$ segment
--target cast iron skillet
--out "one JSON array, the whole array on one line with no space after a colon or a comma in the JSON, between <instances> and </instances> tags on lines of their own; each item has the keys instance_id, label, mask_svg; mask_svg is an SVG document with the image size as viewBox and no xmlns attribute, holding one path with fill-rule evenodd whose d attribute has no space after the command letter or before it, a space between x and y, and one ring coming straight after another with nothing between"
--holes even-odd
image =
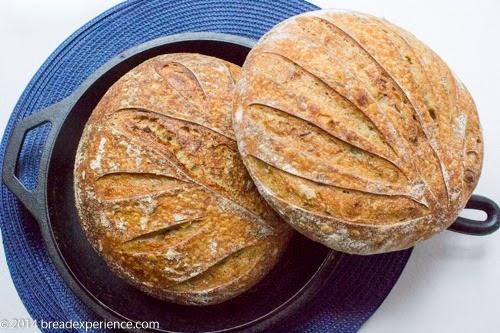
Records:
<instances>
[{"instance_id":1,"label":"cast iron skillet","mask_svg":"<svg viewBox=\"0 0 500 333\"><path fill-rule=\"evenodd\" d=\"M158 300L146 295L122 281L111 272L105 263L92 249L79 225L73 194L73 168L76 151L84 126L92 111L109 87L124 74L145 60L160 54L178 52L194 52L217 57L241 65L255 41L236 36L214 33L187 33L157 39L127 50L104 65L95 72L70 96L58 103L20 121L15 128L9 142L4 160L3 181L38 221L49 254L61 276L75 294L86 304L104 319L120 321L160 321L160 332L188 332L193 331L216 332L254 332L263 331L277 325L303 307L324 285L328 280L342 254L311 241L296 233L285 254L268 276L255 287L234 299L221 304L204 307L181 306ZM18 156L27 132L45 123L51 123L51 128L41 157L36 188L31 191L25 188L15 175ZM488 218L484 221L475 221L459 217L449 229L472 235L486 235L500 228L500 210L494 202L484 197L473 195L466 207L485 211Z\"/></svg>"}]
</instances>

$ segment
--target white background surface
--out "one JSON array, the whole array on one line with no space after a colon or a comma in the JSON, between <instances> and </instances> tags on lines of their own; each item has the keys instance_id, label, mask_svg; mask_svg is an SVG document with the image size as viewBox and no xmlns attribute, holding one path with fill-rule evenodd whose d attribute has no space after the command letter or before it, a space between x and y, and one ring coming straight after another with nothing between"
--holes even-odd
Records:
<instances>
[{"instance_id":1,"label":"white background surface","mask_svg":"<svg viewBox=\"0 0 500 333\"><path fill-rule=\"evenodd\" d=\"M416 247L401 277L389 296L372 318L362 327L361 332L438 332L442 333L473 332L500 332L500 232L486 237L473 237L448 232L444 232ZM485 157L482 177L475 192L487 196L500 203L500 113L498 101L500 96L500 49L499 45L500 21L500 2L495 0L457 1L395 1L385 0L327 1L315 0L311 2L324 8L333 7L362 11L386 18L412 32L436 51L450 66L468 87L476 102L483 128L485 145ZM119 1L115 0L41 1L26 1L2 0L0 6L0 134L2 134L8 118L24 88L46 58L73 32L82 25ZM2 248L0 252L0 319L25 318L29 317L16 292L9 275ZM474 216L468 213L464 216Z\"/></svg>"}]
</instances>

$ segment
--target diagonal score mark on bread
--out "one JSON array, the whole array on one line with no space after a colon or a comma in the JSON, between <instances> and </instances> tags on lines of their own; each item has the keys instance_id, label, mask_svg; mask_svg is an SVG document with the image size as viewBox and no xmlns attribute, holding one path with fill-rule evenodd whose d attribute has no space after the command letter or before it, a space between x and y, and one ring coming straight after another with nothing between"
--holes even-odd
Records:
<instances>
[{"instance_id":1,"label":"diagonal score mark on bread","mask_svg":"<svg viewBox=\"0 0 500 333\"><path fill-rule=\"evenodd\" d=\"M198 110L207 108L207 103L205 93L200 81L190 69L182 64L177 62L169 62L160 66L156 67L156 72L178 93L189 103L193 104Z\"/></svg>"},{"instance_id":2,"label":"diagonal score mark on bread","mask_svg":"<svg viewBox=\"0 0 500 333\"><path fill-rule=\"evenodd\" d=\"M195 229L197 233L202 232L204 228L198 228L201 221L205 219L204 217L192 217L190 218L185 218L175 222L174 224L154 230L148 232L124 241L121 248L130 248L137 244L130 244L133 243L138 243L146 241L160 241L158 242L169 243L165 240L170 239L170 238L180 231L184 231L189 228L190 229Z\"/></svg>"},{"instance_id":3,"label":"diagonal score mark on bread","mask_svg":"<svg viewBox=\"0 0 500 333\"><path fill-rule=\"evenodd\" d=\"M322 185L329 185L371 193L407 196L420 203L427 205L423 199L423 186L409 184L404 174L393 164L378 156L362 150L332 136L327 132L313 124L304 121L287 112L262 105L252 104L248 107L248 119L256 119L247 128L256 134L245 142L245 154L253 156L284 171L310 180ZM355 172L356 165L363 165L366 169L362 175ZM295 146L287 146L287 143L298 138ZM320 156L331 156L328 161L323 160Z\"/></svg>"},{"instance_id":4,"label":"diagonal score mark on bread","mask_svg":"<svg viewBox=\"0 0 500 333\"><path fill-rule=\"evenodd\" d=\"M255 264L259 261L252 258L261 256L264 250L262 245L251 245L234 252L223 259L216 264L212 266L202 273L194 277L177 284L173 287L174 290L181 291L189 291L193 289L199 288L198 281L202 281L206 288L208 286L212 288L220 287L214 279L214 277L221 274L228 275L228 282L238 277L236 276L231 276L230 272L235 270L230 268L231 266L242 265L241 257L248 257L244 262L254 261ZM247 267L241 267L242 269L250 271L254 268L254 264Z\"/></svg>"},{"instance_id":5,"label":"diagonal score mark on bread","mask_svg":"<svg viewBox=\"0 0 500 333\"><path fill-rule=\"evenodd\" d=\"M406 195L397 194L387 195L374 193L324 184L294 174L276 167L252 155L248 155L247 164L254 170L254 174L262 183L263 190L272 194L277 198L307 212L311 212L327 218L338 218L350 222L361 223L365 225L387 225L401 221L408 220L416 214L423 216L429 215L430 211L427 206ZM384 207L391 204L391 201L405 201L405 208L398 211L388 212ZM361 212L369 212L364 214Z\"/></svg>"},{"instance_id":6,"label":"diagonal score mark on bread","mask_svg":"<svg viewBox=\"0 0 500 333\"><path fill-rule=\"evenodd\" d=\"M256 269L265 261L266 254L270 251L274 251L270 243L261 242L260 244L248 246L233 253L197 276L172 286L172 289L178 292L183 292L187 293L195 291L203 291L204 288L216 291L220 291L224 292L224 289L229 287L241 278L232 272L240 271L242 276L252 276L251 272ZM224 276L225 283L221 285L216 277ZM277 240L277 245L283 240Z\"/></svg>"},{"instance_id":7,"label":"diagonal score mark on bread","mask_svg":"<svg viewBox=\"0 0 500 333\"><path fill-rule=\"evenodd\" d=\"M100 197L106 200L113 201L119 201L125 199L135 199L153 194L165 193L174 194L190 186L188 182L172 177L150 173L128 172L116 172L114 173L108 173L100 177L96 180L95 193Z\"/></svg>"}]
</instances>

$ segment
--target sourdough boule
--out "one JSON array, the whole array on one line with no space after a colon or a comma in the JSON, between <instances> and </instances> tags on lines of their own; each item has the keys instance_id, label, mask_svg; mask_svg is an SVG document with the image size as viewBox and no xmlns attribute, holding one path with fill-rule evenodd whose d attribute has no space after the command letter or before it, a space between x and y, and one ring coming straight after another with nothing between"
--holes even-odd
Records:
<instances>
[{"instance_id":1,"label":"sourdough boule","mask_svg":"<svg viewBox=\"0 0 500 333\"><path fill-rule=\"evenodd\" d=\"M429 48L411 34L385 20L364 14L344 11L324 10L298 15L280 23L264 35L248 56L236 88L234 108L234 129L242 157L261 194L299 232L334 249L355 254L371 254L406 249L450 226L469 198L479 179L483 156L482 134L475 104L466 88L443 61Z\"/></svg>"},{"instance_id":2,"label":"sourdough boule","mask_svg":"<svg viewBox=\"0 0 500 333\"><path fill-rule=\"evenodd\" d=\"M113 84L98 104L85 127L78 149L74 173L76 202L81 224L92 245L115 273L128 282L154 297L182 304L203 305L223 302L251 288L271 270L285 247L292 230L272 209L258 193L239 155L231 122L234 83L240 72L240 67L222 60L198 54L167 54L150 59L129 72Z\"/></svg>"}]
</instances>

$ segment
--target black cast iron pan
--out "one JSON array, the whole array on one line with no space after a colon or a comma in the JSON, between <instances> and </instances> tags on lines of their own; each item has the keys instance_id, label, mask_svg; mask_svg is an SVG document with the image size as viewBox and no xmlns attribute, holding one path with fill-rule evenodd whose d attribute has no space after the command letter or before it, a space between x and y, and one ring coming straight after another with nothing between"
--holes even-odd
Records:
<instances>
[{"instance_id":1,"label":"black cast iron pan","mask_svg":"<svg viewBox=\"0 0 500 333\"><path fill-rule=\"evenodd\" d=\"M214 33L187 33L157 39L135 47L119 55L94 72L74 93L62 101L19 122L15 128L9 142L4 160L3 181L38 221L42 235L52 261L66 283L80 299L104 319L118 321L158 321L161 327L153 331L171 332L190 332L194 331L213 332L256 332L270 329L303 308L328 280L342 254L295 234L289 247L278 264L265 279L252 289L234 299L221 304L204 307L181 306L155 299L130 286L114 275L88 242L79 224L73 194L73 169L76 150L85 124L91 113L108 88L124 74L145 60L160 54L178 52L194 52L217 57L241 65L255 41L236 36ZM36 189L30 190L25 188L15 175L18 156L27 132L45 123L50 123L51 127L40 162ZM484 197L473 195L466 207L485 211L488 218L484 221L475 221L459 217L449 229L472 235L486 235L500 228L500 210L494 202Z\"/></svg>"}]
</instances>

